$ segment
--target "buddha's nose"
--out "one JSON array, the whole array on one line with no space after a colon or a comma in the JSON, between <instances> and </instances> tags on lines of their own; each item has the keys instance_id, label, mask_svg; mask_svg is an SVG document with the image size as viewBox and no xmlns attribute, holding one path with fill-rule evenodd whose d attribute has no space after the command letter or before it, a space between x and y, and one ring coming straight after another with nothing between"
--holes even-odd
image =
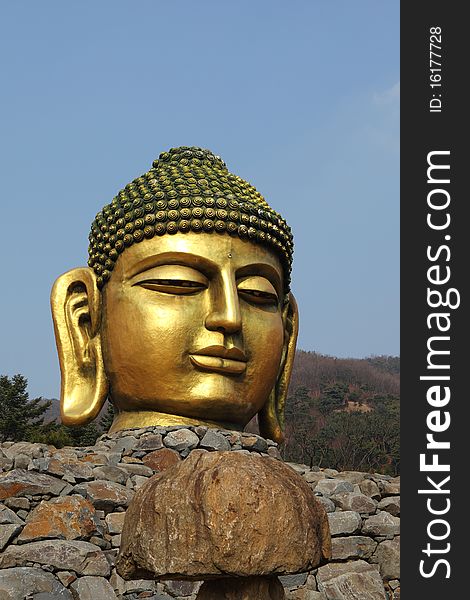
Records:
<instances>
[{"instance_id":1,"label":"buddha's nose","mask_svg":"<svg viewBox=\"0 0 470 600\"><path fill-rule=\"evenodd\" d=\"M235 280L229 273L222 273L219 282L214 287L210 302L211 304L205 323L206 328L212 331L220 331L226 334L232 334L241 330L242 325L238 292Z\"/></svg>"}]
</instances>

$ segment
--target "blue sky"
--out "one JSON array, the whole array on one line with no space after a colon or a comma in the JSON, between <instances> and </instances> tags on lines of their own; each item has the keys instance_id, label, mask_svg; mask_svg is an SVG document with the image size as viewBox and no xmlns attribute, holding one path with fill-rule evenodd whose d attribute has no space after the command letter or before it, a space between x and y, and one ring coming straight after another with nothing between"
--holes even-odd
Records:
<instances>
[{"instance_id":1,"label":"blue sky","mask_svg":"<svg viewBox=\"0 0 470 600\"><path fill-rule=\"evenodd\" d=\"M73 2L46 0L38 2L17 1L0 4L2 88L0 122L2 292L0 296L0 374L23 373L28 379L31 396L58 397L60 381L49 304L49 291L58 274L86 263L88 228L97 211L127 183L145 171L162 150L181 145L205 146L223 157L230 170L254 184L293 229L295 241L293 289L300 306L301 322L298 348L344 357L399 354L399 1L375 0L211 1L108 0Z\"/></svg>"}]
</instances>

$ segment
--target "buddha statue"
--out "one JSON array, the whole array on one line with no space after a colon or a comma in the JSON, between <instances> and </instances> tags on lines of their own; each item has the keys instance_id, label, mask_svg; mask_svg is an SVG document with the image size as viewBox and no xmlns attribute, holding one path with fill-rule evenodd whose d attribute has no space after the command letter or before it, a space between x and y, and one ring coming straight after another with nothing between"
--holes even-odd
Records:
<instances>
[{"instance_id":1,"label":"buddha statue","mask_svg":"<svg viewBox=\"0 0 470 600\"><path fill-rule=\"evenodd\" d=\"M185 425L204 425L217 428L242 430L257 413L261 435L279 442L283 440L283 409L294 356L298 321L296 304L289 287L293 248L291 231L281 216L270 207L258 191L243 179L230 173L222 159L207 150L183 146L161 154L149 171L129 184L99 212L91 226L88 267L79 267L60 276L52 287L51 302L61 373L61 417L65 425L85 425L96 417L108 398L116 412L110 432L137 427Z\"/></svg>"}]
</instances>

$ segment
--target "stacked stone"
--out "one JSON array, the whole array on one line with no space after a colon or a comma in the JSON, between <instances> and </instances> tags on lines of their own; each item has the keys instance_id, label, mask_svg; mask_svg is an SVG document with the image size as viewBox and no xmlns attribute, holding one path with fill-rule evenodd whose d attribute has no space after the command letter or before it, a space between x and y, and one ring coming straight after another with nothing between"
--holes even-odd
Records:
<instances>
[{"instance_id":1,"label":"stacked stone","mask_svg":"<svg viewBox=\"0 0 470 600\"><path fill-rule=\"evenodd\" d=\"M1 598L68 599L88 600L99 598L103 600L150 598L154 600L193 600L200 586L199 582L175 581L158 582L146 580L124 581L116 572L114 565L119 549L125 512L135 492L148 478L187 457L192 450L250 452L280 458L277 444L253 434L194 427L149 427L104 435L91 447L57 449L43 444L5 442L0 445L0 592ZM337 471L290 464L305 478L327 510L333 539L333 562L309 573L281 578L291 600L309 600L350 599L361 590L361 599L399 599L398 543L400 499L399 494L399 479L376 474Z\"/></svg>"},{"instance_id":2,"label":"stacked stone","mask_svg":"<svg viewBox=\"0 0 470 600\"><path fill-rule=\"evenodd\" d=\"M351 471L339 472L333 469L310 468L305 465L290 464L294 469L305 478L326 510L328 515L332 540L332 558L328 564L307 574L289 576L280 578L287 591L286 598L293 600L351 600L356 597L365 600L400 600L399 536L400 530L400 477Z\"/></svg>"}]
</instances>

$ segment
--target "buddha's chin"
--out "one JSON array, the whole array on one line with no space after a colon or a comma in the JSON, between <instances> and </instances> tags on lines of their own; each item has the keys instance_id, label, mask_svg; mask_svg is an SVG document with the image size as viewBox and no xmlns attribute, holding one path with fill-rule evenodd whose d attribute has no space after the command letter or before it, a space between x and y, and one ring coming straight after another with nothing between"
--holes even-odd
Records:
<instances>
[{"instance_id":1,"label":"buddha's chin","mask_svg":"<svg viewBox=\"0 0 470 600\"><path fill-rule=\"evenodd\" d=\"M220 426L220 428L237 429L242 429L262 407L265 401L253 402L250 398L238 396L226 398L192 396L188 394L185 398L160 399L113 398L113 403L117 409L117 416L116 423L136 423L118 429L133 427L159 425L163 426L207 424L209 426Z\"/></svg>"},{"instance_id":2,"label":"buddha's chin","mask_svg":"<svg viewBox=\"0 0 470 600\"><path fill-rule=\"evenodd\" d=\"M204 426L212 428L235 430L242 431L246 423L242 423L223 420L209 420L202 418L166 413L153 410L136 410L128 411L124 410L117 413L109 432L112 433L120 430L145 427L195 426Z\"/></svg>"}]
</instances>

